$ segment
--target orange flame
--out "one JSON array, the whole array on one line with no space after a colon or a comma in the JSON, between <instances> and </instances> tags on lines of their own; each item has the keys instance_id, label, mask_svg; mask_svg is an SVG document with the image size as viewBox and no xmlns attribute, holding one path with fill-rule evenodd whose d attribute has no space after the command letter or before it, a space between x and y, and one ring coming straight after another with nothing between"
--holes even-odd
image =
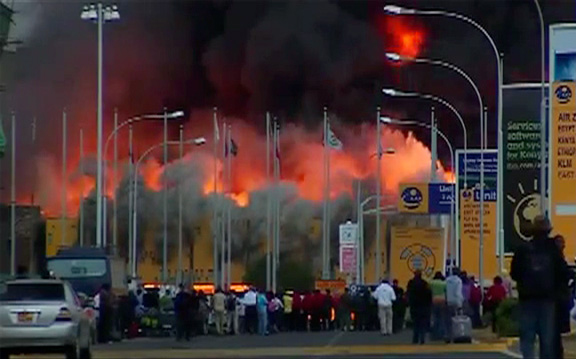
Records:
<instances>
[{"instance_id":1,"label":"orange flame","mask_svg":"<svg viewBox=\"0 0 576 359\"><path fill-rule=\"evenodd\" d=\"M282 183L294 186L297 196L314 201L321 201L323 197L324 176L323 171L324 152L321 130L311 132L302 126L288 125L280 133L280 171ZM344 193L352 194L355 180L375 178L377 166L375 127L366 125L341 127L334 123L334 131L344 144L343 151L332 150L330 154L330 197L335 198ZM267 138L255 128L241 121L233 121L233 137L239 148L238 156L232 158L231 189L229 197L242 207L249 205L250 195L254 190L263 189L267 184L265 155ZM430 169L430 151L410 133L406 134L384 127L381 134L383 146L394 148L396 154L383 156L381 162L381 182L383 191L395 195L401 182L427 181ZM183 161L184 165L194 165L194 171L198 171L202 194L207 195L213 192L215 180L218 192L222 192L224 163L218 158L215 178L211 142L202 147L187 148L188 152ZM39 181L40 189L36 192L45 192L51 195L47 200L39 201L47 215L52 216L61 214L61 189L60 172L57 166L48 162L42 169L44 181ZM78 161L71 160L67 190L67 213L71 216L77 213L81 199L86 197L94 188L94 178L73 176ZM162 178L165 167L157 160L152 157L140 164L140 172L149 190L158 191L162 190ZM107 172L107 193L111 198L114 193L113 173L110 167ZM160 138L139 139L138 148L142 149L159 142ZM209 134L211 130L208 126L201 132L197 129L187 131L186 138ZM439 170L447 182L453 182L455 176L438 165ZM125 155L120 160L118 179L122 177L128 160ZM194 120L194 123L211 123L208 121Z\"/></svg>"},{"instance_id":2,"label":"orange flame","mask_svg":"<svg viewBox=\"0 0 576 359\"><path fill-rule=\"evenodd\" d=\"M425 39L424 33L422 29L409 22L407 18L401 17L385 16L380 16L377 21L378 29L381 36L385 39L386 43L385 47L387 51L394 52L407 57L417 57L422 51Z\"/></svg>"}]
</instances>

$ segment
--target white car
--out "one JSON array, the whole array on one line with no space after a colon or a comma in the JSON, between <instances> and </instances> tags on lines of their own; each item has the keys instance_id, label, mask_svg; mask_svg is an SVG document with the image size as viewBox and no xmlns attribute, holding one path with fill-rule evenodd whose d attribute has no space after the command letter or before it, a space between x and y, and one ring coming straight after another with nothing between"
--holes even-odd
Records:
<instances>
[{"instance_id":1,"label":"white car","mask_svg":"<svg viewBox=\"0 0 576 359\"><path fill-rule=\"evenodd\" d=\"M76 294L67 282L55 280L21 279L0 284L0 359L8 359L11 355L26 354L65 353L67 359L91 359L91 337L90 322Z\"/></svg>"}]
</instances>

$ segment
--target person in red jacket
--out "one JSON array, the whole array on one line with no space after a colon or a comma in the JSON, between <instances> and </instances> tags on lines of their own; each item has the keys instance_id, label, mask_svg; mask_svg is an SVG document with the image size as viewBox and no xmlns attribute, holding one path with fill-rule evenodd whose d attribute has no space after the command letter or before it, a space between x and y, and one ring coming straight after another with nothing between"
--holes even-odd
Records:
<instances>
[{"instance_id":1,"label":"person in red jacket","mask_svg":"<svg viewBox=\"0 0 576 359\"><path fill-rule=\"evenodd\" d=\"M496 333L496 315L497 309L499 305L507 296L507 292L502 279L500 276L496 276L493 281L493 285L488 289L485 302L487 311L490 311L492 315L492 331Z\"/></svg>"},{"instance_id":2,"label":"person in red jacket","mask_svg":"<svg viewBox=\"0 0 576 359\"><path fill-rule=\"evenodd\" d=\"M315 290L312 299L312 306L311 321L310 326L312 331L321 331L321 323L323 316L323 312L325 300L325 296L321 292L320 290Z\"/></svg>"}]
</instances>

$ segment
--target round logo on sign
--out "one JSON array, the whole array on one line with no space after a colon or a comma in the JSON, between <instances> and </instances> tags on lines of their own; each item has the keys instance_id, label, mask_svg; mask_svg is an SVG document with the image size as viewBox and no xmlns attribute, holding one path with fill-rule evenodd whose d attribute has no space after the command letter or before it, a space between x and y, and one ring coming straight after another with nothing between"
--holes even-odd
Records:
<instances>
[{"instance_id":1,"label":"round logo on sign","mask_svg":"<svg viewBox=\"0 0 576 359\"><path fill-rule=\"evenodd\" d=\"M560 104L564 104L569 102L570 101L572 96L572 92L570 88L566 85L562 85L557 88L556 89L555 94L557 99Z\"/></svg>"},{"instance_id":2,"label":"round logo on sign","mask_svg":"<svg viewBox=\"0 0 576 359\"><path fill-rule=\"evenodd\" d=\"M410 245L403 249L400 255L400 260L405 261L408 268L413 274L417 269L421 271L423 276L427 277L431 277L434 273L436 262L435 256L431 248L425 245L416 243Z\"/></svg>"},{"instance_id":3,"label":"round logo on sign","mask_svg":"<svg viewBox=\"0 0 576 359\"><path fill-rule=\"evenodd\" d=\"M401 197L405 208L412 210L417 209L420 205L423 200L423 196L421 192L418 188L414 187L408 187L403 190Z\"/></svg>"}]
</instances>

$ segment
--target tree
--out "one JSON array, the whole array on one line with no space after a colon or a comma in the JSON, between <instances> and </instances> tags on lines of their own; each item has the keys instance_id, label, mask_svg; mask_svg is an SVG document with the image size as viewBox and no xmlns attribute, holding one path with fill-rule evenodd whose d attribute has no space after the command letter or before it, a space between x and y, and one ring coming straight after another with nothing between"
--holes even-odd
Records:
<instances>
[{"instance_id":1,"label":"tree","mask_svg":"<svg viewBox=\"0 0 576 359\"><path fill-rule=\"evenodd\" d=\"M313 290L315 279L313 273L312 265L310 264L294 260L288 257L280 258L280 266L277 273L278 283L278 289ZM246 282L250 283L259 288L266 288L266 256L262 256L252 264L247 267L244 279Z\"/></svg>"}]
</instances>

